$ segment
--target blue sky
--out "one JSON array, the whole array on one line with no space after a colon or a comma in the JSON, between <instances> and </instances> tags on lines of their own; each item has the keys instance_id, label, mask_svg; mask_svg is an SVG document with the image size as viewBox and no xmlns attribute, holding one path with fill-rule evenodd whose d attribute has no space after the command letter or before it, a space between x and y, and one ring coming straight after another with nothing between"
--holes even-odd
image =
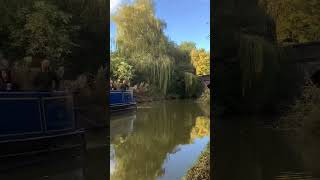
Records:
<instances>
[{"instance_id":1,"label":"blue sky","mask_svg":"<svg viewBox=\"0 0 320 180\"><path fill-rule=\"evenodd\" d=\"M191 41L195 42L198 48L203 48L209 51L210 49L210 39L207 37L210 33L210 0L155 0L155 6L156 14L157 18L164 20L167 24L167 28L165 30L166 35L172 40L178 44L179 44L183 41ZM115 13L118 7L124 0L110 0L110 9L111 13ZM110 39L114 38L116 33L116 28L115 24L111 20L110 29Z\"/></svg>"}]
</instances>

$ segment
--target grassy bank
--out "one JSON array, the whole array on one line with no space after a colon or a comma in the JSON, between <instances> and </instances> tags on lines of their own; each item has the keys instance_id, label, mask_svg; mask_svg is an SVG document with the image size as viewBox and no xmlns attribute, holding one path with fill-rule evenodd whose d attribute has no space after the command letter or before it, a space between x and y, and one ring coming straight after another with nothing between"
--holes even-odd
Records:
<instances>
[{"instance_id":1,"label":"grassy bank","mask_svg":"<svg viewBox=\"0 0 320 180\"><path fill-rule=\"evenodd\" d=\"M195 165L190 169L188 171L186 176L182 178L184 179L182 180L209 180L210 178L210 143L209 143L204 151L203 151Z\"/></svg>"}]
</instances>

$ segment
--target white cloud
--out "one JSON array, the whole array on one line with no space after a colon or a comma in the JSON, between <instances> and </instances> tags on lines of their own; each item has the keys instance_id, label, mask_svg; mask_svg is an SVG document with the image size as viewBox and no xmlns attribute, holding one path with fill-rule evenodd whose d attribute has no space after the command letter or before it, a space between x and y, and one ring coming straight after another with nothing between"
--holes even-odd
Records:
<instances>
[{"instance_id":1,"label":"white cloud","mask_svg":"<svg viewBox=\"0 0 320 180\"><path fill-rule=\"evenodd\" d=\"M126 3L132 3L135 1L133 0L110 0L110 12L113 13L116 11L117 11L117 10L121 4Z\"/></svg>"},{"instance_id":2,"label":"white cloud","mask_svg":"<svg viewBox=\"0 0 320 180\"><path fill-rule=\"evenodd\" d=\"M116 11L116 10L119 6L121 4L122 0L111 0L110 3L110 12L112 13Z\"/></svg>"}]
</instances>

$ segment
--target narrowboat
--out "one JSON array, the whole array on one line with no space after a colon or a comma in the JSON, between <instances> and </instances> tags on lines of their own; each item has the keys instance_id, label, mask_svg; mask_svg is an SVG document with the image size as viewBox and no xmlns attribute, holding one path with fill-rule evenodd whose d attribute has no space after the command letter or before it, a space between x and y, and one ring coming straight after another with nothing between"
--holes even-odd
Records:
<instances>
[{"instance_id":1,"label":"narrowboat","mask_svg":"<svg viewBox=\"0 0 320 180\"><path fill-rule=\"evenodd\" d=\"M84 130L78 127L76 115L74 110L73 95L67 93L62 91L56 92L0 92L0 148L0 158L4 158L23 155L34 155L42 152L55 151L78 147L85 147Z\"/></svg>"},{"instance_id":2,"label":"narrowboat","mask_svg":"<svg viewBox=\"0 0 320 180\"><path fill-rule=\"evenodd\" d=\"M136 103L135 99L133 95L133 91L131 90L110 90L110 102L109 107L111 112L116 112L128 110L135 110L136 108Z\"/></svg>"}]
</instances>

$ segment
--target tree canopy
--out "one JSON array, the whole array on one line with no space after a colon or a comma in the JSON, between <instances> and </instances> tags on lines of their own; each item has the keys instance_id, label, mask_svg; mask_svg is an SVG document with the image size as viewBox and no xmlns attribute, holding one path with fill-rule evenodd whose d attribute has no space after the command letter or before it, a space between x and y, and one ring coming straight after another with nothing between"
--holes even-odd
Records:
<instances>
[{"instance_id":1,"label":"tree canopy","mask_svg":"<svg viewBox=\"0 0 320 180\"><path fill-rule=\"evenodd\" d=\"M200 49L198 50L194 49L191 51L191 55L192 63L196 69L196 74L199 75L209 75L210 73L210 53L205 51L205 49Z\"/></svg>"},{"instance_id":2,"label":"tree canopy","mask_svg":"<svg viewBox=\"0 0 320 180\"><path fill-rule=\"evenodd\" d=\"M168 44L167 39L163 32L166 25L163 21L155 17L155 14L152 0L138 0L131 4L123 4L119 9L116 14L112 16L112 20L116 23L117 27L116 42L118 50L123 53L130 55L134 53L145 52L149 53L153 56L159 56L159 54L164 53Z\"/></svg>"},{"instance_id":3,"label":"tree canopy","mask_svg":"<svg viewBox=\"0 0 320 180\"><path fill-rule=\"evenodd\" d=\"M106 1L102 0L44 0L1 0L0 7L0 37L2 41L0 41L0 48L4 55L10 62L23 60L27 56L31 56L39 58L45 58L56 61L56 64L62 64L67 67L67 77L75 77L76 74L87 72L96 72L99 67L103 65L103 59L105 59L106 45L106 30L107 18Z\"/></svg>"},{"instance_id":4,"label":"tree canopy","mask_svg":"<svg viewBox=\"0 0 320 180\"><path fill-rule=\"evenodd\" d=\"M70 24L71 19L71 15L68 14L58 9L58 7L50 3L43 1L35 1L30 8L22 8L18 10L17 15L15 19L15 23L11 24L9 28L10 30L10 38L12 42L12 46L16 48L22 49L25 51L25 55L30 56L36 57L47 58L57 61L61 63L62 59L67 55L71 54L71 48L74 44L71 40L70 36L72 32L76 27Z\"/></svg>"},{"instance_id":5,"label":"tree canopy","mask_svg":"<svg viewBox=\"0 0 320 180\"><path fill-rule=\"evenodd\" d=\"M273 17L276 23L276 29L278 41L281 44L302 43L311 41L320 40L320 22L320 1L316 0L307 0L309 1L301 0L262 0L261 2L264 6L269 14Z\"/></svg>"}]
</instances>

